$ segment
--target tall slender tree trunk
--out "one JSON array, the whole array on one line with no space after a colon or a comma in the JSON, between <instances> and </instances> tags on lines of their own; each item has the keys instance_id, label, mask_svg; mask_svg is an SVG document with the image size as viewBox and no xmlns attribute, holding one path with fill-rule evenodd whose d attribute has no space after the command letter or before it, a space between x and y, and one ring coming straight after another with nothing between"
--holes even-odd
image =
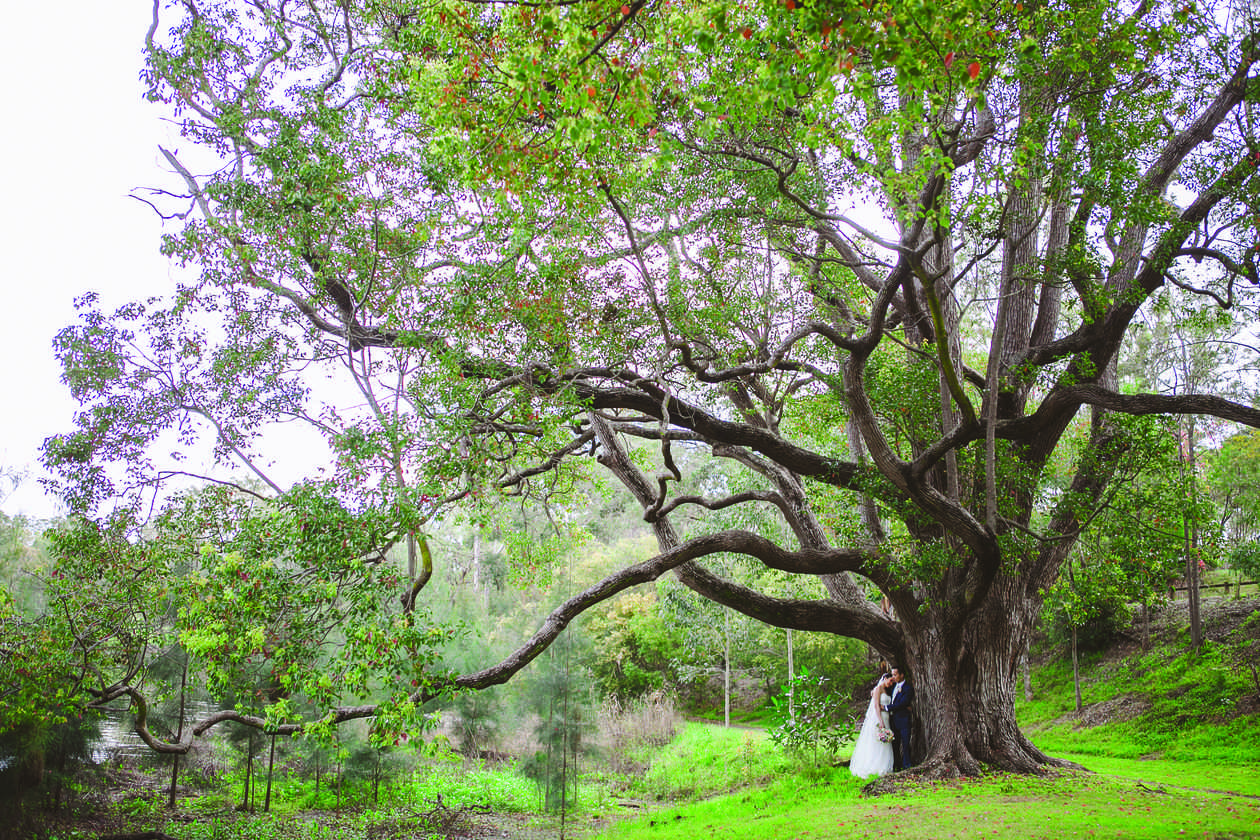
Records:
<instances>
[{"instance_id":1,"label":"tall slender tree trunk","mask_svg":"<svg viewBox=\"0 0 1260 840\"><path fill-rule=\"evenodd\" d=\"M182 736L186 707L186 683L188 666L186 657L181 672L180 699L176 733L176 741L182 742ZM181 758L181 754L177 753L172 755L172 766L167 805L169 809L174 809L176 805L178 777Z\"/></svg>"},{"instance_id":2,"label":"tall slender tree trunk","mask_svg":"<svg viewBox=\"0 0 1260 840\"><path fill-rule=\"evenodd\" d=\"M786 630L787 651L788 691L789 720L795 722L794 694L794 657L792 628Z\"/></svg>"},{"instance_id":3,"label":"tall slender tree trunk","mask_svg":"<svg viewBox=\"0 0 1260 840\"><path fill-rule=\"evenodd\" d=\"M270 742L266 789L264 805L264 812L269 812L272 789L276 736L273 732L270 736Z\"/></svg>"},{"instance_id":4,"label":"tall slender tree trunk","mask_svg":"<svg viewBox=\"0 0 1260 840\"><path fill-rule=\"evenodd\" d=\"M478 592L481 584L480 553L480 535L475 530L472 536L471 558L472 587L474 592Z\"/></svg>"},{"instance_id":5,"label":"tall slender tree trunk","mask_svg":"<svg viewBox=\"0 0 1260 840\"><path fill-rule=\"evenodd\" d=\"M1187 523L1185 539L1187 595L1188 600L1191 643L1193 649L1198 650L1202 645L1201 609L1200 600L1200 578L1191 523Z\"/></svg>"},{"instance_id":6,"label":"tall slender tree trunk","mask_svg":"<svg viewBox=\"0 0 1260 840\"><path fill-rule=\"evenodd\" d=\"M730 728L731 702L731 645L730 614L729 610L724 610L724 670L723 674L724 696L724 724L726 728Z\"/></svg>"},{"instance_id":7,"label":"tall slender tree trunk","mask_svg":"<svg viewBox=\"0 0 1260 840\"><path fill-rule=\"evenodd\" d=\"M569 802L569 758L571 743L569 697L571 686L569 679L568 662L566 657L564 692L562 702L562 717L561 732L562 736L561 797L560 807L561 813L560 840L565 840L565 834L567 814L567 806ZM575 762L574 773L576 773L576 755ZM568 649L566 644L566 654Z\"/></svg>"},{"instance_id":8,"label":"tall slender tree trunk","mask_svg":"<svg viewBox=\"0 0 1260 840\"><path fill-rule=\"evenodd\" d=\"M242 806L242 810L247 811L251 810L251 790L254 743L254 734L252 728L249 733L247 745L246 773L244 783Z\"/></svg>"},{"instance_id":9,"label":"tall slender tree trunk","mask_svg":"<svg viewBox=\"0 0 1260 840\"><path fill-rule=\"evenodd\" d=\"M1071 628L1071 653L1073 673L1073 680L1075 700L1075 709L1078 713L1082 711L1083 706L1080 683L1079 665L1077 639L1077 628L1074 623Z\"/></svg>"},{"instance_id":10,"label":"tall slender tree trunk","mask_svg":"<svg viewBox=\"0 0 1260 840\"><path fill-rule=\"evenodd\" d=\"M1149 650L1150 644L1150 619L1149 596L1143 599L1142 608L1142 628L1141 643L1143 651Z\"/></svg>"},{"instance_id":11,"label":"tall slender tree trunk","mask_svg":"<svg viewBox=\"0 0 1260 840\"><path fill-rule=\"evenodd\" d=\"M1193 503L1190 507L1190 516L1183 515L1183 527L1185 542L1187 597L1189 606L1191 645L1194 650L1199 650L1203 644L1200 609L1200 579L1197 546L1197 516L1193 515L1194 507ZM1182 461L1183 483L1189 490L1191 502L1195 502L1197 481L1195 451L1195 425L1193 417L1187 420L1186 453Z\"/></svg>"}]
</instances>

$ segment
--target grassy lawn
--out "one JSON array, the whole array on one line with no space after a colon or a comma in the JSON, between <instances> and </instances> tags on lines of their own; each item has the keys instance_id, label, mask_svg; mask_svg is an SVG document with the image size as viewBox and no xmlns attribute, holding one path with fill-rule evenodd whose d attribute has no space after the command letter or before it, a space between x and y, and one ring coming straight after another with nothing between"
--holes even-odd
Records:
<instances>
[{"instance_id":1,"label":"grassy lawn","mask_svg":"<svg viewBox=\"0 0 1260 840\"><path fill-rule=\"evenodd\" d=\"M1203 791L1226 792L1239 795L1260 798L1260 762L1248 765L1233 765L1199 761L1181 761L1157 759L1121 759L1099 756L1056 752L1055 755L1078 763L1095 773L1117 779L1143 783L1149 787L1163 786Z\"/></svg>"},{"instance_id":2,"label":"grassy lawn","mask_svg":"<svg viewBox=\"0 0 1260 840\"><path fill-rule=\"evenodd\" d=\"M768 738L764 730L741 728L726 728L718 724L692 722L685 725L676 740L652 754L647 770L631 781L623 793L637 800L670 802L702 799L740 787L761 785L795 771L794 764Z\"/></svg>"},{"instance_id":3,"label":"grassy lawn","mask_svg":"<svg viewBox=\"0 0 1260 840\"><path fill-rule=\"evenodd\" d=\"M636 790L648 803L647 813L587 836L611 840L685 840L692 838L739 838L743 840L778 840L889 836L914 840L934 838L1067 838L1260 837L1260 760L1247 764L1187 760L1120 758L1091 753L1051 751L1086 767L1091 773L1067 773L1044 779L997 774L978 780L929 784L894 795L872 798L860 795L864 783L841 768L818 770L790 766L757 733L694 723L658 755ZM753 783L773 771L777 778L763 786L680 805L659 804L721 788L721 781Z\"/></svg>"},{"instance_id":4,"label":"grassy lawn","mask_svg":"<svg viewBox=\"0 0 1260 840\"><path fill-rule=\"evenodd\" d=\"M1068 774L1052 780L1000 775L978 781L930 785L911 792L875 798L860 798L858 784L840 770L834 777L806 787L791 778L756 791L734 794L687 806L663 809L614 827L597 837L615 840L689 840L693 838L739 838L743 840L765 840L846 838L883 836L919 840L942 838L1075 838L1260 837L1260 800L1146 784L1116 773Z\"/></svg>"}]
</instances>

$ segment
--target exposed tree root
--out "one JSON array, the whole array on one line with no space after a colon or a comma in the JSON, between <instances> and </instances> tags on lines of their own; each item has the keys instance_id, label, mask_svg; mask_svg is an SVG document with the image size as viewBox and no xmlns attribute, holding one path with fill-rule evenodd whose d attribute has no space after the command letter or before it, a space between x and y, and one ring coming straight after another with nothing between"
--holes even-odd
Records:
<instances>
[{"instance_id":1,"label":"exposed tree root","mask_svg":"<svg viewBox=\"0 0 1260 840\"><path fill-rule=\"evenodd\" d=\"M1053 758L1034 751L1043 760L1035 764L1030 756L1017 767L1004 767L1000 765L980 763L968 753L960 760L955 757L931 757L914 767L877 778L862 788L861 796L882 796L916 789L927 783L941 782L952 783L963 783L969 779L978 779L987 771L1006 772L1040 776L1055 776L1061 770L1089 772L1086 768L1066 760Z\"/></svg>"},{"instance_id":2,"label":"exposed tree root","mask_svg":"<svg viewBox=\"0 0 1260 840\"><path fill-rule=\"evenodd\" d=\"M945 781L956 782L965 777L953 763L924 763L909 769L880 777L863 787L861 791L861 796L880 796L902 792L920 787L924 782Z\"/></svg>"},{"instance_id":3,"label":"exposed tree root","mask_svg":"<svg viewBox=\"0 0 1260 840\"><path fill-rule=\"evenodd\" d=\"M1086 768L1068 760L1050 756L1037 749L1021 732L1020 737L1024 750L1041 765L1056 768L1088 772Z\"/></svg>"},{"instance_id":4,"label":"exposed tree root","mask_svg":"<svg viewBox=\"0 0 1260 840\"><path fill-rule=\"evenodd\" d=\"M1084 772L1092 772L1083 766L1065 759L1050 757L1046 758L1045 765L1052 768Z\"/></svg>"}]
</instances>

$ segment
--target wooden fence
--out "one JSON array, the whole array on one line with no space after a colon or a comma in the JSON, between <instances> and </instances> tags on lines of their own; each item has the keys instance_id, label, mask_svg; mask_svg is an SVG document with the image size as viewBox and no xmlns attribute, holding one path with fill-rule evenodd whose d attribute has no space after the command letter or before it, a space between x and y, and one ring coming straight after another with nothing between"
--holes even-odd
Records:
<instances>
[{"instance_id":1,"label":"wooden fence","mask_svg":"<svg viewBox=\"0 0 1260 840\"><path fill-rule=\"evenodd\" d=\"M1233 588L1236 594L1242 596L1244 587L1257 587L1259 582L1253 581L1243 581L1238 583L1230 582L1215 584L1200 584L1199 588L1201 592L1212 589L1223 589L1222 595L1227 597L1230 593L1230 589ZM1175 600L1177 596L1176 593L1189 591L1186 586L1178 586L1174 587L1170 587L1171 597ZM1253 594L1257 591L1253 589Z\"/></svg>"}]
</instances>

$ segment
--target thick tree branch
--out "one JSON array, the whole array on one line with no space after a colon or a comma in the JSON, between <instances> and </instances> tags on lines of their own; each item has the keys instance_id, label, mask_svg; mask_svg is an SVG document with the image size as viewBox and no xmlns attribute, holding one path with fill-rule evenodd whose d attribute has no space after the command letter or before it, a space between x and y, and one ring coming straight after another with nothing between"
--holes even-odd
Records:
<instances>
[{"instance_id":1,"label":"thick tree branch","mask_svg":"<svg viewBox=\"0 0 1260 840\"><path fill-rule=\"evenodd\" d=\"M1096 385L1083 384L1056 389L1062 396L1082 404L1091 405L1131 415L1163 414L1168 415L1194 415L1211 416L1260 429L1260 410L1218 396L1198 394L1168 395L1156 394L1120 394Z\"/></svg>"},{"instance_id":2,"label":"thick tree branch","mask_svg":"<svg viewBox=\"0 0 1260 840\"><path fill-rule=\"evenodd\" d=\"M629 587L657 579L663 574L704 556L726 552L743 553L757 558L768 566L789 571L819 575L860 568L874 559L870 552L855 550L828 552L809 551L787 552L768 540L745 531L726 531L697 538L665 550L655 557L621 570L567 601L550 614L540 629L511 655L491 668L455 678L451 683L457 687L479 689L505 682L545 650L576 617L589 607L605 601ZM834 609L822 608L815 615L825 614L834 623L843 610L838 605ZM819 627L800 629L825 629Z\"/></svg>"}]
</instances>

